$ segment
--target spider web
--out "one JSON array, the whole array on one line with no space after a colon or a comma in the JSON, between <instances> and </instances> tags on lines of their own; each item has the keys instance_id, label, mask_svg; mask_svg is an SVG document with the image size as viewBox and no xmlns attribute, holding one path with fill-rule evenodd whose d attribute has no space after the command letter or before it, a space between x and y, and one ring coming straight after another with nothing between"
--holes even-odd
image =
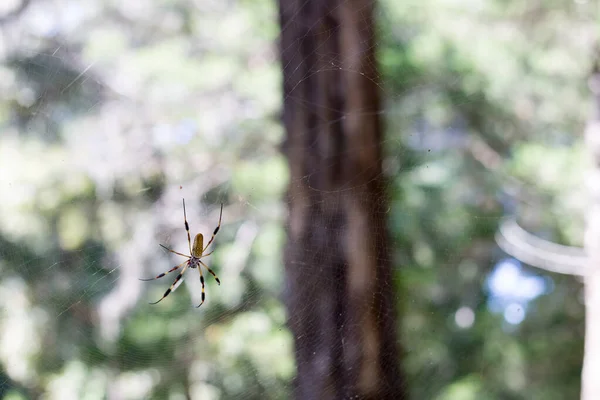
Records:
<instances>
[{"instance_id":1,"label":"spider web","mask_svg":"<svg viewBox=\"0 0 600 400\"><path fill-rule=\"evenodd\" d=\"M284 135L280 122L280 67L277 61L277 11L274 2L170 1L161 4L64 0L55 2L27 1L3 13L11 18L0 20L2 61L0 71L3 112L0 142L0 299L3 303L0 336L0 396L16 398L241 398L289 398L294 371L293 344L280 296L283 280L282 255L285 233L286 206L281 200L289 181L286 163L278 149ZM477 189L488 177L461 173L470 161L495 152L482 141L474 141L469 121L482 100L476 90L465 90L460 70L424 81L407 63L433 64L440 61L440 39L466 40L470 33L459 26L473 16L462 9L457 22L447 24L408 12L419 9L417 3L384 1L377 16L381 24L378 46L382 74L373 78L384 94L386 103L380 113L386 122L384 173L389 180L392 200L389 212L394 251L391 262L398 270L397 301L403 312L401 336L409 391L416 398L465 398L485 388L496 394L511 385L486 375L503 375L492 360L515 341L492 314L478 308L486 298L483 282L496 261L502 258L489 233L468 246L475 231L493 226L501 212L488 206L496 194ZM199 310L201 288L197 272L189 269L175 291L155 307L146 303L158 300L176 277L176 272L154 282L141 282L181 263L180 257L164 252L159 243L186 254L188 248L180 199L185 197L191 233L209 237L218 221L219 203L225 203L223 222L207 263L220 276L221 287L206 273L206 302ZM452 342L484 340L492 331L498 344L452 346ZM493 92L500 100L512 93L510 81ZM431 33L418 27L423 21L435 22ZM344 60L334 58L331 69L343 68ZM450 62L461 63L460 55L449 56ZM450 99L441 94L444 89L454 94ZM327 234L342 235L331 226ZM299 262L297 268L315 268Z\"/></svg>"}]
</instances>

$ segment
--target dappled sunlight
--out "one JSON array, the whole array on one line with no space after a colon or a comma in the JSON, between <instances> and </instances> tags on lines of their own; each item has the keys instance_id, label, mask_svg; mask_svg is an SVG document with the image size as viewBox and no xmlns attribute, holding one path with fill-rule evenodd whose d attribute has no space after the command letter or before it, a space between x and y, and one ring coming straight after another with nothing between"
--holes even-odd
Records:
<instances>
[{"instance_id":1,"label":"dappled sunlight","mask_svg":"<svg viewBox=\"0 0 600 400\"><path fill-rule=\"evenodd\" d=\"M561 0L546 5L516 2L380 0L375 8L376 24L371 27L369 1L358 11L342 0L328 9L320 0L191 1L14 1L0 4L0 336L0 399L289 399L304 385L337 393L341 381L374 391L376 378L398 370L396 380L377 393L397 393L391 386L418 400L573 399L579 396L584 337L583 264L589 260L581 247L590 208L586 171L594 166L581 135L590 104L586 86L598 28L593 2ZM196 259L161 303L156 304L183 269L152 279L187 261L195 235L202 233L205 245L217 227L222 203L222 222L211 246L202 250L202 276ZM547 265L536 265L537 253L510 254L518 245L555 243ZM352 30L341 22L349 18L361 28ZM299 35L284 46L284 33ZM324 10L328 18L311 18Z\"/></svg>"}]
</instances>

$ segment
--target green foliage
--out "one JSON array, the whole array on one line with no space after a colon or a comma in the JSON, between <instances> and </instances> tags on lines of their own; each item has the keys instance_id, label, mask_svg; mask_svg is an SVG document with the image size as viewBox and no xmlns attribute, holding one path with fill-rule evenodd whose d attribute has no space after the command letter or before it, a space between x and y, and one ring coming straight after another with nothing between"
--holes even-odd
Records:
<instances>
[{"instance_id":1,"label":"green foliage","mask_svg":"<svg viewBox=\"0 0 600 400\"><path fill-rule=\"evenodd\" d=\"M40 398L105 398L113 390L128 398L289 398L294 372L293 339L285 326L286 313L281 302L285 235L283 194L290 183L288 167L278 148L284 136L280 122L281 74L276 53L278 31L276 3L269 0L197 3L174 0L129 7L127 2L85 1L73 15L57 9L62 18L42 27L34 17L5 28L12 39L2 51L0 115L3 131L0 140L0 311L0 394L3 399ZM383 1L379 2L378 49L387 132L384 146L391 202L389 220L396 277L398 307L402 312L399 335L412 399L561 399L578 397L584 328L580 284L572 279L528 270L547 277L554 290L530 303L524 323L513 327L491 309L486 280L495 263L504 256L493 242L499 220L508 212L503 197L511 197L520 218L533 230L567 244L580 244L585 204L582 177L587 164L579 136L587 114L585 80L597 23L591 17L592 3L557 1L542 4L511 1L481 2ZM185 196L192 233L210 234L216 225L219 202L225 203L224 221L208 263L222 279L220 287L207 275L207 302L198 310L200 287L197 271L187 271L184 283L160 305L150 306L174 280L171 276L149 283L136 280L169 270L179 258L160 251L158 242L186 251L181 201ZM459 327L457 322L459 309L473 312L473 325ZM31 2L30 11L40 16L48 12L43 2Z\"/></svg>"},{"instance_id":2,"label":"green foliage","mask_svg":"<svg viewBox=\"0 0 600 400\"><path fill-rule=\"evenodd\" d=\"M535 6L516 2L476 3L404 2L382 1L380 31L382 70L387 84L383 85L391 110L387 115L390 164L400 166L392 177L392 214L390 222L400 277L399 300L403 315L401 335L405 356L404 362L413 399L561 399L578 397L582 357L583 311L579 281L551 275L553 291L530 303L525 321L519 326L511 326L490 310L491 295L485 282L495 263L505 256L496 249L493 238L501 217L515 213L528 229L564 244L581 244L586 193L582 182L587 161L579 141L587 113L585 82L591 64L592 36L580 36L581 41L559 32L591 32L597 23L586 16L587 4L559 2ZM463 306L474 313L472 326L460 328L454 319ZM486 142L486 153L476 143ZM565 335L563 328L577 333ZM545 276L541 270L528 272Z\"/></svg>"}]
</instances>

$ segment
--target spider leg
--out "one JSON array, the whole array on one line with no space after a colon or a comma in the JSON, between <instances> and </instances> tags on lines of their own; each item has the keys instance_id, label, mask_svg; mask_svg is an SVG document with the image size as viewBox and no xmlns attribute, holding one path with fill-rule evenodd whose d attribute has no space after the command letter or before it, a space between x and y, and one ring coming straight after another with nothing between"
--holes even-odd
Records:
<instances>
[{"instance_id":1,"label":"spider leg","mask_svg":"<svg viewBox=\"0 0 600 400\"><path fill-rule=\"evenodd\" d=\"M192 253L190 232L189 229L189 225L187 221L186 211L185 206L185 200L183 199L182 198L183 202L184 220L186 232L187 232L187 236L190 253L191 255Z\"/></svg>"},{"instance_id":2,"label":"spider leg","mask_svg":"<svg viewBox=\"0 0 600 400\"><path fill-rule=\"evenodd\" d=\"M206 257L210 255L214 252L214 250L206 254L204 254L203 253L202 258Z\"/></svg>"},{"instance_id":3,"label":"spider leg","mask_svg":"<svg viewBox=\"0 0 600 400\"><path fill-rule=\"evenodd\" d=\"M216 274L209 268L206 264L199 260L199 261L202 265L203 266L213 275L217 283L220 285L220 281Z\"/></svg>"},{"instance_id":4,"label":"spider leg","mask_svg":"<svg viewBox=\"0 0 600 400\"><path fill-rule=\"evenodd\" d=\"M200 279L202 287L202 294L201 303L195 308L198 308L204 303L205 299L205 284L203 275L201 267L199 266L198 268L200 276Z\"/></svg>"},{"instance_id":5,"label":"spider leg","mask_svg":"<svg viewBox=\"0 0 600 400\"><path fill-rule=\"evenodd\" d=\"M191 256L180 253L169 248L161 244L158 244L166 250L173 253L184 257L191 258Z\"/></svg>"},{"instance_id":6,"label":"spider leg","mask_svg":"<svg viewBox=\"0 0 600 400\"><path fill-rule=\"evenodd\" d=\"M221 203L220 215L219 220L218 226L215 229L213 233L211 238L206 246L204 247L203 252L208 248L213 241L220 228L222 216L223 207L223 203Z\"/></svg>"},{"instance_id":7,"label":"spider leg","mask_svg":"<svg viewBox=\"0 0 600 400\"><path fill-rule=\"evenodd\" d=\"M187 260L171 269L166 272L162 273L154 278L144 279L146 278L139 278L139 280L144 281L149 281L158 279L166 275L171 272L178 270L184 264L188 262L188 260Z\"/></svg>"},{"instance_id":8,"label":"spider leg","mask_svg":"<svg viewBox=\"0 0 600 400\"><path fill-rule=\"evenodd\" d=\"M180 280L187 269L189 265L188 263L183 269L179 275L177 277L173 283L167 290L163 296L157 301L149 304L157 304L170 294L173 289L178 282Z\"/></svg>"}]
</instances>

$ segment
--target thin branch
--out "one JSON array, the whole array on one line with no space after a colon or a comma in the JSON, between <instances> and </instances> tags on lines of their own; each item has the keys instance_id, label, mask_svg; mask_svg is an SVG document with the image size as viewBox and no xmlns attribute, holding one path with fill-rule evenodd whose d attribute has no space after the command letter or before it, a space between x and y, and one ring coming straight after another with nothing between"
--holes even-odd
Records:
<instances>
[{"instance_id":1,"label":"thin branch","mask_svg":"<svg viewBox=\"0 0 600 400\"><path fill-rule=\"evenodd\" d=\"M525 263L538 268L553 272L570 275L584 276L588 261L588 257L582 248L569 246L560 245L540 238L534 235L529 233L519 226L517 222L513 219L506 219L501 223L495 239L500 248L508 254Z\"/></svg>"}]
</instances>

